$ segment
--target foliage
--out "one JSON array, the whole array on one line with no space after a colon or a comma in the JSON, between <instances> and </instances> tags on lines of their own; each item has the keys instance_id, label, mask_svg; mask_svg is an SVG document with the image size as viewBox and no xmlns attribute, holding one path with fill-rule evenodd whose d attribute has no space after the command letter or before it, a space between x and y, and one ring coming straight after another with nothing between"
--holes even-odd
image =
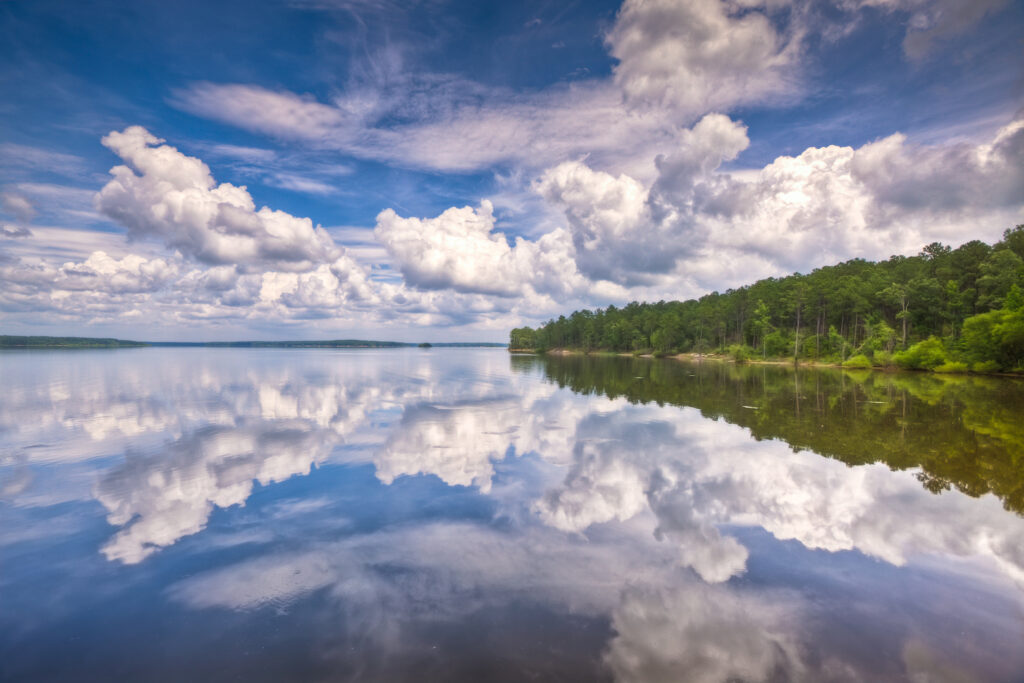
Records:
<instances>
[{"instance_id":1,"label":"foliage","mask_svg":"<svg viewBox=\"0 0 1024 683\"><path fill-rule=\"evenodd\" d=\"M931 370L947 362L948 360L942 341L933 336L925 340L915 344L905 351L895 354L894 360L898 366L905 369L926 370Z\"/></svg>"},{"instance_id":2,"label":"foliage","mask_svg":"<svg viewBox=\"0 0 1024 683\"><path fill-rule=\"evenodd\" d=\"M872 361L862 354L859 354L854 356L842 363L843 368L856 369L868 369L872 368Z\"/></svg>"},{"instance_id":3,"label":"foliage","mask_svg":"<svg viewBox=\"0 0 1024 683\"><path fill-rule=\"evenodd\" d=\"M878 351L873 354L872 360L872 364L876 367L889 368L894 366L895 362L893 358L893 354L886 351Z\"/></svg>"},{"instance_id":4,"label":"foliage","mask_svg":"<svg viewBox=\"0 0 1024 683\"><path fill-rule=\"evenodd\" d=\"M983 364L993 364L1001 370L1008 371L1020 368L1024 362L1024 307L1013 310L1004 308L975 316L965 321L963 331L963 339L966 357L976 366Z\"/></svg>"},{"instance_id":5,"label":"foliage","mask_svg":"<svg viewBox=\"0 0 1024 683\"><path fill-rule=\"evenodd\" d=\"M736 363L747 363L750 359L750 354L749 350L745 345L735 344L729 347L728 352Z\"/></svg>"},{"instance_id":6,"label":"foliage","mask_svg":"<svg viewBox=\"0 0 1024 683\"><path fill-rule=\"evenodd\" d=\"M130 341L106 338L59 337L37 336L0 336L0 348L114 348L147 346L144 342Z\"/></svg>"},{"instance_id":7,"label":"foliage","mask_svg":"<svg viewBox=\"0 0 1024 683\"><path fill-rule=\"evenodd\" d=\"M916 256L894 256L878 263L855 259L802 274L765 279L741 288L685 301L634 302L622 307L578 311L533 329L526 327L511 330L510 347L539 350L569 348L590 351L681 353L730 352L731 347L742 346L751 358L789 358L841 362L853 355L864 355L878 367L896 363L904 367L931 369L950 361L966 363L971 369L995 365L1004 372L1021 367L1024 357L1024 224L1004 232L1003 239L992 246L975 240L954 249L938 243L929 244Z\"/></svg>"},{"instance_id":8,"label":"foliage","mask_svg":"<svg viewBox=\"0 0 1024 683\"><path fill-rule=\"evenodd\" d=\"M964 373L968 372L968 366L966 363L958 361L948 361L934 368L933 367L934 372L941 373Z\"/></svg>"}]
</instances>

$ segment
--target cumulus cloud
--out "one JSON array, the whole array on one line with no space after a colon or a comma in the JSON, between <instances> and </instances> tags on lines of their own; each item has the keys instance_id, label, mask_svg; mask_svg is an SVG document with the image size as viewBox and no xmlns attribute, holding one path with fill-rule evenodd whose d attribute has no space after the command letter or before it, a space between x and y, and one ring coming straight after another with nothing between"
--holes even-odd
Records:
<instances>
[{"instance_id":1,"label":"cumulus cloud","mask_svg":"<svg viewBox=\"0 0 1024 683\"><path fill-rule=\"evenodd\" d=\"M484 200L479 207L450 208L435 218L402 218L389 209L379 214L374 234L398 265L407 283L422 289L445 289L509 297L522 297L528 287L542 294L568 294L584 284L576 270L566 233L558 229L534 242L518 237L511 246L505 235L496 231L492 202Z\"/></svg>"},{"instance_id":2,"label":"cumulus cloud","mask_svg":"<svg viewBox=\"0 0 1024 683\"><path fill-rule=\"evenodd\" d=\"M322 228L314 226L311 220L264 207L257 210L251 196L244 187L215 182L207 165L197 158L186 156L139 126L132 126L120 132L113 132L103 138L103 144L130 165L115 166L111 171L113 178L96 196L96 209L128 228L131 238L157 238L169 247L206 264L226 264L289 271L303 271L339 258L342 251Z\"/></svg>"},{"instance_id":3,"label":"cumulus cloud","mask_svg":"<svg viewBox=\"0 0 1024 683\"><path fill-rule=\"evenodd\" d=\"M632 106L668 108L687 118L752 102L762 102L792 93L795 89L799 36L781 36L762 8L749 3L734 4L713 0L682 2L670 0L625 0L606 39L612 56L619 60L614 70L614 79Z\"/></svg>"},{"instance_id":4,"label":"cumulus cloud","mask_svg":"<svg viewBox=\"0 0 1024 683\"><path fill-rule=\"evenodd\" d=\"M46 310L68 318L93 322L132 319L146 313L150 322L176 325L235 320L330 320L344 323L409 325L468 324L491 321L504 327L520 297L497 303L490 296L498 286L509 289L528 277L539 289L568 286L563 275L572 262L563 249L548 249L560 241L555 236L500 255L503 238L450 228L448 242L489 243L495 260L503 268L486 274L476 262L480 252L428 263L410 270L410 285L372 279L369 267L356 261L321 228L302 218L265 207L257 210L246 188L215 182L208 166L198 158L187 156L137 126L105 136L104 143L130 164L112 168L113 177L94 198L98 209L128 228L128 238L148 252L155 242L174 253L162 257L129 252L116 258L99 249L78 260L55 264L50 257L5 255L0 272L0 307L10 312ZM429 242L438 236L415 230L417 219L382 221L381 232L403 259L416 260L418 248L439 255ZM527 287L525 302L535 310L554 310L555 301ZM4 238L30 237L32 233L16 225L4 225ZM492 213L480 218L485 231L495 225ZM448 226L452 213L435 220L436 226ZM493 279L494 275L517 279L511 283ZM32 254L30 239L21 253Z\"/></svg>"},{"instance_id":5,"label":"cumulus cloud","mask_svg":"<svg viewBox=\"0 0 1024 683\"><path fill-rule=\"evenodd\" d=\"M883 258L894 252L912 253L931 241L955 241L965 234L987 238L1024 219L1024 182L1020 161L1024 152L1024 120L1016 119L983 143L916 144L898 134L862 146L810 148L794 157L780 157L761 169L723 171L750 144L745 126L723 115L711 114L678 133L674 147L652 158L655 174L649 181L599 170L582 160L563 162L540 174L531 188L555 225L538 238L506 237L490 200L475 207L451 208L433 217L402 217L389 208L378 215L373 234L404 280L397 282L358 262L310 220L256 205L245 188L216 183L203 161L185 155L137 127L104 138L135 170L120 165L96 198L97 207L127 226L130 238L155 240L174 253L164 256L98 251L80 260L56 263L44 258L9 255L0 266L0 306L10 312L45 309L71 319L124 320L146 313L170 324L238 321L347 320L380 325L482 325L503 329L573 308L639 298L680 298L854 257ZM2 233L28 247L32 235L9 224Z\"/></svg>"},{"instance_id":6,"label":"cumulus cloud","mask_svg":"<svg viewBox=\"0 0 1024 683\"><path fill-rule=\"evenodd\" d=\"M101 251L92 253L84 262L78 263L69 262L62 265L56 274L55 283L59 290L80 290L118 293L155 291L176 276L179 272L177 264L161 259L146 259L137 255L128 255L120 259L113 258Z\"/></svg>"},{"instance_id":7,"label":"cumulus cloud","mask_svg":"<svg viewBox=\"0 0 1024 683\"><path fill-rule=\"evenodd\" d=\"M901 134L859 147L809 148L796 157L780 157L759 171L720 172L721 163L735 158L749 143L744 127L722 115L708 115L682 136L680 149L657 158L658 178L647 187L627 176L614 177L577 162L568 162L546 172L535 187L542 196L564 212L576 249L575 257L582 273L628 284L652 280L651 274L666 273L694 277L707 289L743 284L758 276L777 275L855 257L883 258L893 253L915 251L928 242L978 234L978 226L986 226L992 237L1024 211L1024 149L1024 120L1018 119L998 130L989 143L924 146L912 144ZM741 281L730 278L730 264L740 264Z\"/></svg>"},{"instance_id":8,"label":"cumulus cloud","mask_svg":"<svg viewBox=\"0 0 1024 683\"><path fill-rule=\"evenodd\" d=\"M797 157L780 157L750 178L731 177L702 200L711 230L710 246L759 256L779 265L781 270L803 269L853 257L883 258L889 254L913 252L929 242L958 240L964 235L992 238L1022 215L1024 208L1024 165L1024 120L1018 119L1000 129L988 144L955 143L928 147L908 143L900 134L855 149L848 147L810 148Z\"/></svg>"}]
</instances>

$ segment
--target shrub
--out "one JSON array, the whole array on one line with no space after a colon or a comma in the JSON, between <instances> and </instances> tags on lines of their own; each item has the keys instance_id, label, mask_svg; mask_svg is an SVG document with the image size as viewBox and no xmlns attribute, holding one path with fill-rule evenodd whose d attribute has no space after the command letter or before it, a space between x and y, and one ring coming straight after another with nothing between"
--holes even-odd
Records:
<instances>
[{"instance_id":1,"label":"shrub","mask_svg":"<svg viewBox=\"0 0 1024 683\"><path fill-rule=\"evenodd\" d=\"M876 367L890 368L894 366L893 354L886 351L878 351L873 354L872 364Z\"/></svg>"},{"instance_id":2,"label":"shrub","mask_svg":"<svg viewBox=\"0 0 1024 683\"><path fill-rule=\"evenodd\" d=\"M774 331L765 336L764 342L764 349L768 357L787 356L792 355L792 341L788 340L783 334L778 331Z\"/></svg>"},{"instance_id":3,"label":"shrub","mask_svg":"<svg viewBox=\"0 0 1024 683\"><path fill-rule=\"evenodd\" d=\"M910 369L929 370L944 364L948 359L942 343L938 338L932 336L927 339L915 344L906 350L894 354L894 360L901 368Z\"/></svg>"},{"instance_id":4,"label":"shrub","mask_svg":"<svg viewBox=\"0 0 1024 683\"><path fill-rule=\"evenodd\" d=\"M733 358L736 363L745 363L749 362L750 354L746 346L737 344L729 347L728 350L729 355Z\"/></svg>"},{"instance_id":5,"label":"shrub","mask_svg":"<svg viewBox=\"0 0 1024 683\"><path fill-rule=\"evenodd\" d=\"M959 361L948 361L934 368L934 372L941 373L965 373L969 370L967 364Z\"/></svg>"},{"instance_id":6,"label":"shrub","mask_svg":"<svg viewBox=\"0 0 1024 683\"><path fill-rule=\"evenodd\" d=\"M995 361L990 360L988 361L982 361L974 363L971 367L971 371L978 373L990 373L1000 371L1000 365Z\"/></svg>"},{"instance_id":7,"label":"shrub","mask_svg":"<svg viewBox=\"0 0 1024 683\"><path fill-rule=\"evenodd\" d=\"M842 367L850 369L868 369L872 368L872 362L864 354L859 354L854 356L842 363Z\"/></svg>"}]
</instances>

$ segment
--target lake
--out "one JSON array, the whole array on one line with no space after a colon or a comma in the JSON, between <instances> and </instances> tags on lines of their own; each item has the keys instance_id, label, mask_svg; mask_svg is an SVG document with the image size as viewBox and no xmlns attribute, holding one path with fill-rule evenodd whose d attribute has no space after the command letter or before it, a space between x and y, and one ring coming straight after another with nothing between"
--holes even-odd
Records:
<instances>
[{"instance_id":1,"label":"lake","mask_svg":"<svg viewBox=\"0 0 1024 683\"><path fill-rule=\"evenodd\" d=\"M0 354L0 680L478 681L1024 681L1024 382L1010 379L817 370L611 357L533 357L492 349L339 350L145 348L113 351L13 352Z\"/></svg>"}]
</instances>

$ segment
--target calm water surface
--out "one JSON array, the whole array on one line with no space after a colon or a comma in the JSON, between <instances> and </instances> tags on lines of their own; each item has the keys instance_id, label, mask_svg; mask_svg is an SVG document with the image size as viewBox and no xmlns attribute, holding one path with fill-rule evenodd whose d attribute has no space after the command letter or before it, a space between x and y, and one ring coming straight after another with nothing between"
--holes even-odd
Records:
<instances>
[{"instance_id":1,"label":"calm water surface","mask_svg":"<svg viewBox=\"0 0 1024 683\"><path fill-rule=\"evenodd\" d=\"M262 680L953 681L1024 681L1024 381L814 371L618 358L536 358L492 350L152 349L0 353L0 680Z\"/></svg>"}]
</instances>

